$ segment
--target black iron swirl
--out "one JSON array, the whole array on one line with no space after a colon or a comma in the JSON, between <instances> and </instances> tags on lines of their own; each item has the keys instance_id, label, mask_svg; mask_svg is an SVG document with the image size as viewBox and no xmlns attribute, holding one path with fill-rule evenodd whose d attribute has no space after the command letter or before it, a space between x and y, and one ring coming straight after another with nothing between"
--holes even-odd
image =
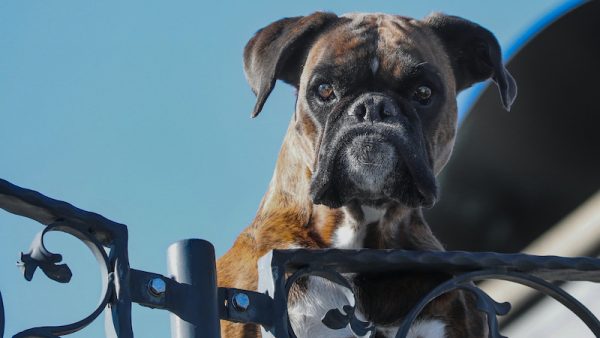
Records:
<instances>
[{"instance_id":1,"label":"black iron swirl","mask_svg":"<svg viewBox=\"0 0 600 338\"><path fill-rule=\"evenodd\" d=\"M472 285L471 282L489 279L496 279L509 281L521 284L530 287L543 293L553 298L558 301L574 313L589 327L596 337L600 337L600 323L596 317L582 304L572 296L559 287L548 282L542 279L531 275L513 271L491 270L482 270L459 275L443 283L434 289L424 297L419 303L415 305L405 318L395 338L406 338L412 324L424 308L428 304L434 299L452 290L461 289L471 292L477 297L477 306L479 311L486 312L490 338L507 338L500 334L497 321L496 315L505 315L510 309L509 303L497 303L490 297L480 289Z\"/></svg>"},{"instance_id":2,"label":"black iron swirl","mask_svg":"<svg viewBox=\"0 0 600 338\"><path fill-rule=\"evenodd\" d=\"M49 326L33 328L23 331L15 335L14 338L55 338L73 333L82 329L91 323L99 316L109 303L114 295L114 285L113 275L109 258L103 248L102 244L89 234L69 225L67 222L57 222L48 226L35 237L28 253L21 255L23 273L25 278L30 281L38 267L51 279L63 283L68 283L72 275L71 271L67 264L58 264L62 259L61 255L52 253L47 250L44 244L44 237L48 232L55 231L65 232L72 235L82 241L93 253L100 266L102 285L101 297L95 310L83 319L74 323L58 326Z\"/></svg>"},{"instance_id":3,"label":"black iron swirl","mask_svg":"<svg viewBox=\"0 0 600 338\"><path fill-rule=\"evenodd\" d=\"M131 322L131 300L129 284L130 270L128 256L128 231L125 225L110 220L98 214L80 209L66 202L50 198L32 190L19 187L7 181L0 179L0 207L8 212L35 220L48 227L36 236L28 253L22 255L22 269L26 279L30 280L38 267L51 279L64 283L69 282L72 273L66 264L58 264L62 259L61 255L48 252L43 243L43 236L50 231L60 231L70 234L83 241L91 250L100 264L102 273L103 293L100 304L94 313L79 322L64 326L39 328L27 330L20 333L15 337L54 337L58 334L69 334L82 328L99 315L103 307L110 303L105 327L107 336L117 336L121 338L133 338ZM110 256L106 254L103 248L110 248Z\"/></svg>"}]
</instances>

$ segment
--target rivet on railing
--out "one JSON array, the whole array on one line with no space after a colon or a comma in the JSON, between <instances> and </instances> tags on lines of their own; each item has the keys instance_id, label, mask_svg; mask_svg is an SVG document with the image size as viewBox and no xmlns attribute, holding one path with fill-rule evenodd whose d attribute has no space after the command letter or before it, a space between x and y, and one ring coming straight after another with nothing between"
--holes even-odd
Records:
<instances>
[{"instance_id":1,"label":"rivet on railing","mask_svg":"<svg viewBox=\"0 0 600 338\"><path fill-rule=\"evenodd\" d=\"M166 284L164 280L160 278L154 278L149 281L148 286L148 290L151 295L158 297L163 296L166 291Z\"/></svg>"},{"instance_id":2,"label":"rivet on railing","mask_svg":"<svg viewBox=\"0 0 600 338\"><path fill-rule=\"evenodd\" d=\"M250 300L248 296L244 293L236 293L232 298L234 308L238 311L245 311L249 308L250 304Z\"/></svg>"}]
</instances>

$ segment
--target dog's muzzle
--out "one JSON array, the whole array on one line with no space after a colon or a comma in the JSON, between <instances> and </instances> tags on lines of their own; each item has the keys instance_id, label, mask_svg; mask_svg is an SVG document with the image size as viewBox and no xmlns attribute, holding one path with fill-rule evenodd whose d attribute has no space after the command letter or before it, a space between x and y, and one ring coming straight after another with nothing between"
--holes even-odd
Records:
<instances>
[{"instance_id":1,"label":"dog's muzzle","mask_svg":"<svg viewBox=\"0 0 600 338\"><path fill-rule=\"evenodd\" d=\"M345 150L345 160L348 165L349 179L360 189L370 194L382 193L386 179L394 168L398 159L394 146L378 134L356 135ZM400 107L390 98L379 94L363 94L348 108L348 115L352 117L354 122L358 124L372 124L393 118L399 114Z\"/></svg>"},{"instance_id":2,"label":"dog's muzzle","mask_svg":"<svg viewBox=\"0 0 600 338\"><path fill-rule=\"evenodd\" d=\"M413 206L431 206L435 201L437 194L435 179L431 170L419 126L407 127L410 121L393 98L379 93L365 93L359 97L346 109L340 125L336 126L337 134L328 140L328 153L321 153L318 168L311 187L315 203L320 203L335 207L346 203L352 199L367 201L379 201L394 200Z\"/></svg>"},{"instance_id":3,"label":"dog's muzzle","mask_svg":"<svg viewBox=\"0 0 600 338\"><path fill-rule=\"evenodd\" d=\"M386 179L391 173L396 166L398 158L395 147L380 136L375 134L356 136L345 150L343 155L345 163L347 163L349 180L356 185L359 189L372 195L376 195L384 190L384 186Z\"/></svg>"}]
</instances>

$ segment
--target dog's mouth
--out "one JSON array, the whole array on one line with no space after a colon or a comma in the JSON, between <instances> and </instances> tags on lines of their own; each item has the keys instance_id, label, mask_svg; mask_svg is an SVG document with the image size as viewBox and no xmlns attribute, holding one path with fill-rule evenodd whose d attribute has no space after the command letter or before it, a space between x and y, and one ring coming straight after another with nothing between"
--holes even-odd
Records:
<instances>
[{"instance_id":1,"label":"dog's mouth","mask_svg":"<svg viewBox=\"0 0 600 338\"><path fill-rule=\"evenodd\" d=\"M396 165L399 159L395 147L389 142L379 135L375 134L355 136L349 144L339 151L341 152L338 165L342 167L349 179L354 185L365 193L376 196L382 194L387 179Z\"/></svg>"},{"instance_id":2,"label":"dog's mouth","mask_svg":"<svg viewBox=\"0 0 600 338\"><path fill-rule=\"evenodd\" d=\"M437 186L423 143L408 136L407 132L396 126L382 125L376 128L363 126L355 127L341 132L321 147L318 164L311 185L311 195L314 203L326 205L335 208L343 206L353 200L370 205L392 202L400 203L412 207L431 207L437 199Z\"/></svg>"}]
</instances>

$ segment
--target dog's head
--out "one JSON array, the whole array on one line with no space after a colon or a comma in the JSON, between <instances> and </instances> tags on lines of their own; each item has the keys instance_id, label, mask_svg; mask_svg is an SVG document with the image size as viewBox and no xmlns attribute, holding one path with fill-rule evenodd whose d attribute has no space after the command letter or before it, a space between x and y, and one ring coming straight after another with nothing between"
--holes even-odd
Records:
<instances>
[{"instance_id":1,"label":"dog's head","mask_svg":"<svg viewBox=\"0 0 600 338\"><path fill-rule=\"evenodd\" d=\"M393 202L412 207L432 206L437 196L436 176L448 160L454 142L457 119L456 94L477 82L492 78L498 86L504 107L508 110L516 96L516 84L502 63L499 44L492 33L476 24L458 17L434 14L422 20L382 14L352 14L339 17L333 14L318 12L308 16L282 19L260 30L248 43L244 52L245 73L257 99L252 116L258 115L278 78L298 89L294 129L309 141L312 178L311 188L312 202L338 208L352 201L375 206Z\"/></svg>"}]
</instances>

